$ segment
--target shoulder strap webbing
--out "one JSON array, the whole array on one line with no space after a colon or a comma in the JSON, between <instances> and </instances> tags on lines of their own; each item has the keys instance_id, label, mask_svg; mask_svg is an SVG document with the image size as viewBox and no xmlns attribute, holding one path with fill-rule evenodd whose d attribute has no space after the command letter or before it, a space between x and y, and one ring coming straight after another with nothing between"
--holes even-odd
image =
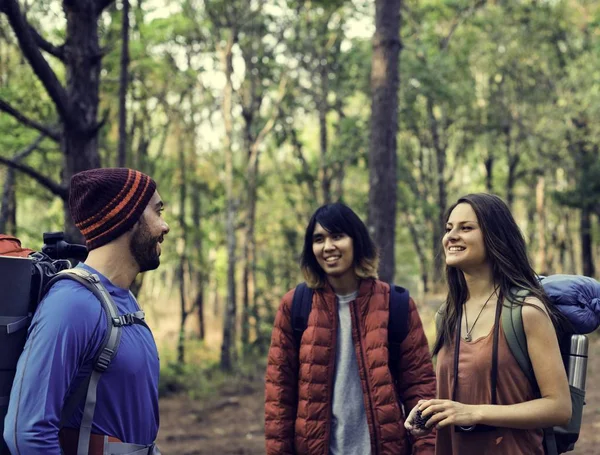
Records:
<instances>
[{"instance_id":1,"label":"shoulder strap webbing","mask_svg":"<svg viewBox=\"0 0 600 455\"><path fill-rule=\"evenodd\" d=\"M512 354L523 372L535 390L537 389L537 384L531 362L528 354L527 341L524 329L522 317L522 305L511 301L506 297L503 303L502 316L502 328L504 332L505 338ZM527 291L523 290L516 291L515 296L522 300L527 296Z\"/></svg>"},{"instance_id":2,"label":"shoulder strap webbing","mask_svg":"<svg viewBox=\"0 0 600 455\"><path fill-rule=\"evenodd\" d=\"M408 319L409 297L409 291L402 287L390 284L389 320L388 325L388 337L390 345L402 343L408 334Z\"/></svg>"},{"instance_id":3,"label":"shoulder strap webbing","mask_svg":"<svg viewBox=\"0 0 600 455\"><path fill-rule=\"evenodd\" d=\"M308 317L312 308L312 303L313 291L307 284L303 282L296 287L293 297L291 315L293 332L296 350L299 351L302 336L307 326Z\"/></svg>"},{"instance_id":4,"label":"shoulder strap webbing","mask_svg":"<svg viewBox=\"0 0 600 455\"><path fill-rule=\"evenodd\" d=\"M407 289L394 285L390 283L389 311L388 328L388 366L393 378L394 382L398 383L397 373L397 369L392 367L393 360L399 360L400 356L400 345L404 340L408 334L408 319L409 293Z\"/></svg>"},{"instance_id":5,"label":"shoulder strap webbing","mask_svg":"<svg viewBox=\"0 0 600 455\"><path fill-rule=\"evenodd\" d=\"M539 389L528 352L527 341L522 318L522 304L512 302L505 297L503 304L502 313L502 328L511 353L517 362L520 368L532 386L534 393L539 394ZM557 455L558 453L554 431L553 427L543 428L543 439L544 451L546 455ZM525 290L518 290L514 295L522 302L529 293Z\"/></svg>"},{"instance_id":6,"label":"shoulder strap webbing","mask_svg":"<svg viewBox=\"0 0 600 455\"><path fill-rule=\"evenodd\" d=\"M85 393L85 402L79 435L77 455L87 455L89 450L89 443L96 403L97 388L100 377L110 364L116 354L120 340L122 326L137 323L148 327L144 321L144 313L140 311L120 316L117 307L107 291L101 283L99 277L81 268L62 270L48 283L47 290L59 280L68 279L78 282L92 293L100 302L107 320L107 330L95 360L93 370L91 374L68 399L63 408L61 415L60 428L64 425L67 418L74 412Z\"/></svg>"},{"instance_id":7,"label":"shoulder strap webbing","mask_svg":"<svg viewBox=\"0 0 600 455\"><path fill-rule=\"evenodd\" d=\"M88 385L79 435L77 455L87 455L89 450L89 443L96 402L97 387L101 375L108 367L115 355L120 341L122 324L116 324L115 321L119 321L119 316L117 308L110 295L101 283L97 275L93 274L82 268L62 270L48 283L48 288L58 281L64 279L69 279L77 282L90 291L101 303L107 319L107 330L96 358L93 370L88 380L82 382ZM66 403L61 414L61 427L65 421L73 413L80 401L81 393L74 393Z\"/></svg>"}]
</instances>

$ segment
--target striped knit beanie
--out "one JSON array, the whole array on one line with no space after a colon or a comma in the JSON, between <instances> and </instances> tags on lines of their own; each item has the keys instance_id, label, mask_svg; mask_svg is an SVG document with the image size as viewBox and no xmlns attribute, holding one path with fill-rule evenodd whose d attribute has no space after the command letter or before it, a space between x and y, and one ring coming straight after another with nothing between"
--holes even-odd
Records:
<instances>
[{"instance_id":1,"label":"striped knit beanie","mask_svg":"<svg viewBox=\"0 0 600 455\"><path fill-rule=\"evenodd\" d=\"M71 215L77 227L86 239L87 247L89 251L99 247L117 238L130 229L139 219L156 189L156 183L148 176L138 171L125 168L102 168L84 171L73 175L70 184L69 204Z\"/></svg>"}]
</instances>

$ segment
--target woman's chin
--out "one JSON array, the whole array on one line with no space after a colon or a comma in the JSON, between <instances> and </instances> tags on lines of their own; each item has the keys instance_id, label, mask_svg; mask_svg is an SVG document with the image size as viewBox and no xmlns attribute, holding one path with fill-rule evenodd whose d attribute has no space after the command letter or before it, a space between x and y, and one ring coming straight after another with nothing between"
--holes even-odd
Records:
<instances>
[{"instance_id":1,"label":"woman's chin","mask_svg":"<svg viewBox=\"0 0 600 455\"><path fill-rule=\"evenodd\" d=\"M462 270L462 269L461 265L464 264L464 261L456 260L452 260L452 259L450 260L446 260L446 266L456 268Z\"/></svg>"}]
</instances>

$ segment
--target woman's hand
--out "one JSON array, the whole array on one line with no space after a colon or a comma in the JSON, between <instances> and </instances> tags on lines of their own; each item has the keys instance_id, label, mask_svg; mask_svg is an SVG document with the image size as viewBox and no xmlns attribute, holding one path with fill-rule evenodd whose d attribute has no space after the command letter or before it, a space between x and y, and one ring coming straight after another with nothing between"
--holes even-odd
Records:
<instances>
[{"instance_id":1,"label":"woman's hand","mask_svg":"<svg viewBox=\"0 0 600 455\"><path fill-rule=\"evenodd\" d=\"M479 423L481 418L476 405L467 405L456 401L435 399L421 402L414 408L419 408L422 412L422 417L425 419L431 416L425 424L426 428L431 429L435 426L439 429L451 425L467 427L473 426ZM411 416L415 410L411 411Z\"/></svg>"},{"instance_id":2,"label":"woman's hand","mask_svg":"<svg viewBox=\"0 0 600 455\"><path fill-rule=\"evenodd\" d=\"M432 431L433 427L427 427L423 428L417 426L415 420L421 404L427 402L424 400L420 400L417 404L411 411L407 417L405 421L405 427L413 436L418 437L424 436Z\"/></svg>"}]
</instances>

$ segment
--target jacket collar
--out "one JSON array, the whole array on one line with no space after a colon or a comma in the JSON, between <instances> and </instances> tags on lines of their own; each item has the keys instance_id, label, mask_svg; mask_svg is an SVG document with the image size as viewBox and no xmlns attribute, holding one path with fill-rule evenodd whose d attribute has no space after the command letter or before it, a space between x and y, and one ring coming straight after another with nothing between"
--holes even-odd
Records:
<instances>
[{"instance_id":1,"label":"jacket collar","mask_svg":"<svg viewBox=\"0 0 600 455\"><path fill-rule=\"evenodd\" d=\"M374 279L369 278L367 279L362 279L359 283L358 293L357 300L362 300L363 298L372 294L375 283ZM325 286L318 290L322 295L325 300L328 304L334 304L336 296L335 292L329 282L326 282Z\"/></svg>"}]
</instances>

